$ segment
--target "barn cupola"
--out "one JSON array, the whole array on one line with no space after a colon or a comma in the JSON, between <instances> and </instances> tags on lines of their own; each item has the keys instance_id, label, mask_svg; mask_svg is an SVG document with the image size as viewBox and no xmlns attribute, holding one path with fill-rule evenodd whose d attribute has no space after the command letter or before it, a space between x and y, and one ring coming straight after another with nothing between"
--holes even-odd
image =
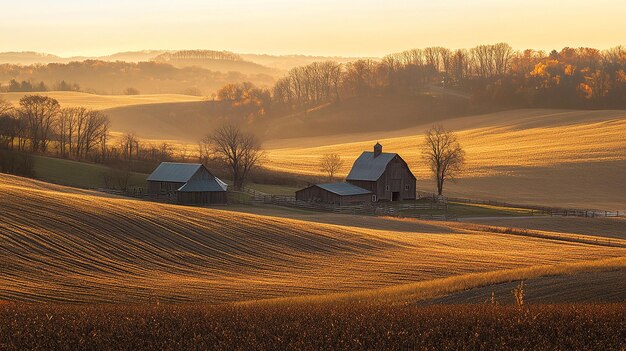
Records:
<instances>
[{"instance_id":1,"label":"barn cupola","mask_svg":"<svg viewBox=\"0 0 626 351\"><path fill-rule=\"evenodd\" d=\"M382 146L381 144L377 142L374 146L374 157L375 157L379 156L382 152Z\"/></svg>"}]
</instances>

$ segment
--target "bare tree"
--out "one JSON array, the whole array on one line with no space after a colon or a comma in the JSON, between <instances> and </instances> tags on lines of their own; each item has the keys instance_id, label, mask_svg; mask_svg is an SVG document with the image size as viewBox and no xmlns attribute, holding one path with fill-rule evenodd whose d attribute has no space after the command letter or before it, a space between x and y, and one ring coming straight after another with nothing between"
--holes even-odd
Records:
<instances>
[{"instance_id":1,"label":"bare tree","mask_svg":"<svg viewBox=\"0 0 626 351\"><path fill-rule=\"evenodd\" d=\"M107 116L101 112L92 110L82 107L63 108L58 118L59 142L60 150L63 155L69 154L75 158L80 159L86 157L90 151L100 144L106 143L109 124L109 120Z\"/></svg>"},{"instance_id":2,"label":"bare tree","mask_svg":"<svg viewBox=\"0 0 626 351\"><path fill-rule=\"evenodd\" d=\"M441 126L434 126L426 132L426 137L423 154L424 159L428 162L437 182L438 195L442 195L443 191L444 181L453 179L460 173L463 167L465 159L465 153L458 141L455 134L446 130Z\"/></svg>"},{"instance_id":3,"label":"bare tree","mask_svg":"<svg viewBox=\"0 0 626 351\"><path fill-rule=\"evenodd\" d=\"M13 105L0 97L0 147L13 148L13 142L18 133L19 125L19 119L15 116L14 111Z\"/></svg>"},{"instance_id":4,"label":"bare tree","mask_svg":"<svg viewBox=\"0 0 626 351\"><path fill-rule=\"evenodd\" d=\"M133 157L133 151L137 159L139 155L139 146L140 142L135 133L129 132L124 135L120 141L120 149L122 152L122 157L130 162Z\"/></svg>"},{"instance_id":5,"label":"bare tree","mask_svg":"<svg viewBox=\"0 0 626 351\"><path fill-rule=\"evenodd\" d=\"M326 154L321 157L320 162L320 169L327 174L331 181L334 177L334 176L344 164L343 160L341 158L339 154L333 153L329 153L331 154Z\"/></svg>"},{"instance_id":6,"label":"bare tree","mask_svg":"<svg viewBox=\"0 0 626 351\"><path fill-rule=\"evenodd\" d=\"M233 180L233 187L240 190L250 172L260 161L263 155L258 139L253 135L242 131L239 127L232 124L227 124L217 129L213 134L205 137L201 142L201 149L208 151L207 153L221 159L230 168Z\"/></svg>"},{"instance_id":7,"label":"bare tree","mask_svg":"<svg viewBox=\"0 0 626 351\"><path fill-rule=\"evenodd\" d=\"M51 134L55 125L60 110L60 106L57 100L46 96L36 95L27 95L20 99L20 107L19 112L21 116L25 121L27 127L32 150L46 152Z\"/></svg>"},{"instance_id":8,"label":"bare tree","mask_svg":"<svg viewBox=\"0 0 626 351\"><path fill-rule=\"evenodd\" d=\"M1 97L0 98L0 116L5 115L6 115L12 112L14 108L12 104Z\"/></svg>"}]
</instances>

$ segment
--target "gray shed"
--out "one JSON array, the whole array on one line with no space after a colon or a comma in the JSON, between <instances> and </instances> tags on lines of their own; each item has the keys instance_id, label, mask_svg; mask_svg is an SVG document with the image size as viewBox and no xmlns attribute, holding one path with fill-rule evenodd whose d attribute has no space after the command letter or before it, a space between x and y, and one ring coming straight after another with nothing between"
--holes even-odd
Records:
<instances>
[{"instance_id":1,"label":"gray shed","mask_svg":"<svg viewBox=\"0 0 626 351\"><path fill-rule=\"evenodd\" d=\"M336 183L316 184L300 190L296 191L295 195L297 200L338 205L345 205L367 203L371 202L371 191L366 190L352 184L343 182Z\"/></svg>"},{"instance_id":2,"label":"gray shed","mask_svg":"<svg viewBox=\"0 0 626 351\"><path fill-rule=\"evenodd\" d=\"M178 203L187 204L227 203L227 185L222 181L211 173L204 165L195 163L184 163L162 162L150 175L147 179L148 183L148 194L175 196Z\"/></svg>"}]
</instances>

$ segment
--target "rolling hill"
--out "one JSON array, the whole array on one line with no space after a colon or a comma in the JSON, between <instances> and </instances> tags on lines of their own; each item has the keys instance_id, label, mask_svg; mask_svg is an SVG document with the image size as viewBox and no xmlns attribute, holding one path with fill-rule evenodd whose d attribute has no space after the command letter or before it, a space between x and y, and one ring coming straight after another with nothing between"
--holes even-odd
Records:
<instances>
[{"instance_id":1,"label":"rolling hill","mask_svg":"<svg viewBox=\"0 0 626 351\"><path fill-rule=\"evenodd\" d=\"M446 128L457 131L459 139L466 152L466 170L457 180L447 184L448 195L466 197L498 200L507 202L585 208L597 208L616 211L626 209L626 183L621 180L626 170L626 110L607 111L545 110L530 109L509 111L439 121ZM416 127L388 132L349 133L347 128L345 136L328 136L269 141L266 145L269 149L267 167L295 173L322 174L317 165L320 156L327 153L338 153L346 161L340 173L345 176L358 155L364 150L370 150L377 141L383 145L383 151L399 153L408 163L418 179L418 190L433 192L434 184L429 178L429 172L421 157L424 131L432 125L426 124Z\"/></svg>"},{"instance_id":2,"label":"rolling hill","mask_svg":"<svg viewBox=\"0 0 626 351\"><path fill-rule=\"evenodd\" d=\"M123 199L7 175L0 175L0 271L0 300L76 302L106 302L187 301L212 303L347 292L377 288L392 288L396 285L449 277L463 280L463 274L545 265L563 264L625 256L626 249L566 241L501 234L462 224L413 222L410 230L397 231L381 222L377 229L320 223L227 211L228 208L194 208Z\"/></svg>"},{"instance_id":3,"label":"rolling hill","mask_svg":"<svg viewBox=\"0 0 626 351\"><path fill-rule=\"evenodd\" d=\"M105 109L116 108L124 106L132 106L148 104L186 102L198 102L204 99L196 96L177 94L153 94L131 95L102 95L79 92L63 91L50 91L48 92L16 92L0 93L0 97L15 105L19 105L19 100L24 96L33 94L49 96L59 101L62 107L69 107L80 106L95 109Z\"/></svg>"}]
</instances>

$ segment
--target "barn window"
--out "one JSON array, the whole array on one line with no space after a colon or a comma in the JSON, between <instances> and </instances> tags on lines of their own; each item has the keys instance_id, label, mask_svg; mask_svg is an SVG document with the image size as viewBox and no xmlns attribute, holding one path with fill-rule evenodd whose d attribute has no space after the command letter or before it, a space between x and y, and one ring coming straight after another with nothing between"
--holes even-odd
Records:
<instances>
[{"instance_id":1,"label":"barn window","mask_svg":"<svg viewBox=\"0 0 626 351\"><path fill-rule=\"evenodd\" d=\"M372 202L376 202L377 200L377 195L372 195Z\"/></svg>"},{"instance_id":2,"label":"barn window","mask_svg":"<svg viewBox=\"0 0 626 351\"><path fill-rule=\"evenodd\" d=\"M390 190L390 186L388 185L386 185L385 190L388 191Z\"/></svg>"},{"instance_id":3,"label":"barn window","mask_svg":"<svg viewBox=\"0 0 626 351\"><path fill-rule=\"evenodd\" d=\"M407 185L409 184L405 185L405 190L408 191L409 189L409 185Z\"/></svg>"}]
</instances>

